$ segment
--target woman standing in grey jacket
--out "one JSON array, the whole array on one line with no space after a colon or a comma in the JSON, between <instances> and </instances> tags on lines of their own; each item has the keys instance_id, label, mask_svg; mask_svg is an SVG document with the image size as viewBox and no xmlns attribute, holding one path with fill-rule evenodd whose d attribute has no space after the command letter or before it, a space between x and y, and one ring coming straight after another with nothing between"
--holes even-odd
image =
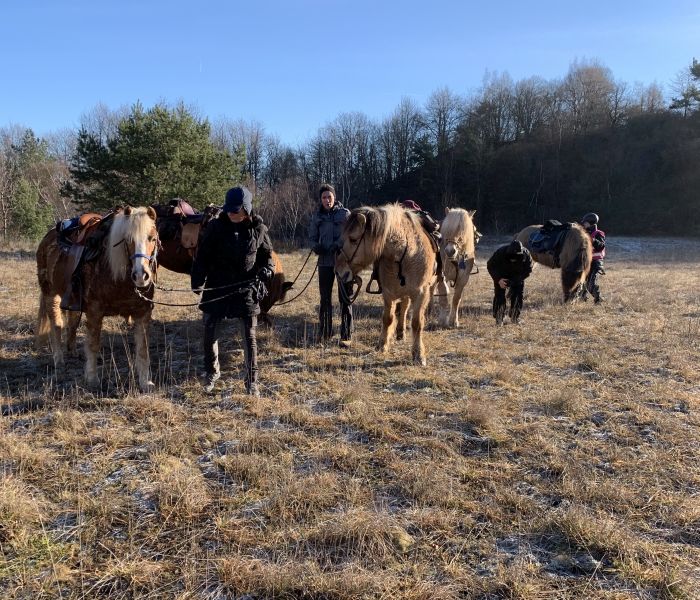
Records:
<instances>
[{"instance_id":1,"label":"woman standing in grey jacket","mask_svg":"<svg viewBox=\"0 0 700 600\"><path fill-rule=\"evenodd\" d=\"M341 236L343 225L351 212L337 202L334 188L329 184L322 184L319 189L319 206L312 216L309 231L309 241L313 250L318 256L318 273L320 297L319 320L319 333L320 341L325 341L333 337L332 315L333 311L332 302L333 283L335 279L335 257L338 250L342 247ZM348 304L344 303L339 292L339 300L341 307L341 337L340 346L349 347L351 343L352 323L352 307ZM351 285L345 285L348 296L352 293Z\"/></svg>"}]
</instances>

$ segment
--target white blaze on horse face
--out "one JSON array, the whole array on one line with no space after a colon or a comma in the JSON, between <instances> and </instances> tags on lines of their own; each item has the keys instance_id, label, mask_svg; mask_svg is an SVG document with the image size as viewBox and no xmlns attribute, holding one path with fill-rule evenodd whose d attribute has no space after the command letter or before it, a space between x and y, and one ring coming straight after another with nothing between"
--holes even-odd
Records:
<instances>
[{"instance_id":1,"label":"white blaze on horse face","mask_svg":"<svg viewBox=\"0 0 700 600\"><path fill-rule=\"evenodd\" d=\"M156 251L157 242L153 235L149 235L146 239L135 241L132 256L132 263L131 278L137 288L143 288L149 286L153 281L153 273L151 267L151 261Z\"/></svg>"},{"instance_id":2,"label":"white blaze on horse face","mask_svg":"<svg viewBox=\"0 0 700 600\"><path fill-rule=\"evenodd\" d=\"M444 251L447 258L451 260L455 259L458 254L458 246L455 240L448 240L445 245Z\"/></svg>"}]
</instances>

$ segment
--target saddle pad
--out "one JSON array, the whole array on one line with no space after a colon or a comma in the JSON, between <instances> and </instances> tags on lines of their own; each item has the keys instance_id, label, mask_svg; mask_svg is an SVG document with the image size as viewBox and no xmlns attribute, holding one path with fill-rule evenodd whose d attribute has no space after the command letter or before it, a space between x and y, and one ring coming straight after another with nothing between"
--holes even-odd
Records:
<instances>
[{"instance_id":1,"label":"saddle pad","mask_svg":"<svg viewBox=\"0 0 700 600\"><path fill-rule=\"evenodd\" d=\"M201 224L199 223L186 223L182 226L181 237L181 243L182 247L189 250L197 248Z\"/></svg>"}]
</instances>

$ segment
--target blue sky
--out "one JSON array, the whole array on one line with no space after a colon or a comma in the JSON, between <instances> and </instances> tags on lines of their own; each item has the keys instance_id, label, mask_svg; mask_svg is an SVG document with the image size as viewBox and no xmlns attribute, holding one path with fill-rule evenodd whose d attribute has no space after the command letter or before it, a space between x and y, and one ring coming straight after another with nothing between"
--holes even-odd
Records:
<instances>
[{"instance_id":1,"label":"blue sky","mask_svg":"<svg viewBox=\"0 0 700 600\"><path fill-rule=\"evenodd\" d=\"M255 119L290 145L301 143L343 111L360 111L375 119L388 116L406 95L423 104L432 91L444 86L465 96L479 89L485 72L508 72L514 80L536 75L550 79L564 76L573 60L597 59L612 70L614 77L630 84L659 82L664 87L700 53L700 1L592 0L585 2L461 1L302 0L272 1L88 0L5 0L0 9L0 127L13 124L31 127L39 135L63 128L77 128L81 116L101 102L112 109L140 101L148 108L160 100L172 103L182 100L210 118Z\"/></svg>"}]
</instances>

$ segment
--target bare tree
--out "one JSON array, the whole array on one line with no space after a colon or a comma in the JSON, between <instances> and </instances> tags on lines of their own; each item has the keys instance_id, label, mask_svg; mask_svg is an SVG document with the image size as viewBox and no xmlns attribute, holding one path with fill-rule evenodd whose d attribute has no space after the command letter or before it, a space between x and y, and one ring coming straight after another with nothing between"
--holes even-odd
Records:
<instances>
[{"instance_id":1,"label":"bare tree","mask_svg":"<svg viewBox=\"0 0 700 600\"><path fill-rule=\"evenodd\" d=\"M615 85L610 69L595 61L574 61L571 65L567 74L561 84L559 92L568 115L570 131L575 134L582 133L608 123L612 112L611 100L615 95Z\"/></svg>"}]
</instances>

